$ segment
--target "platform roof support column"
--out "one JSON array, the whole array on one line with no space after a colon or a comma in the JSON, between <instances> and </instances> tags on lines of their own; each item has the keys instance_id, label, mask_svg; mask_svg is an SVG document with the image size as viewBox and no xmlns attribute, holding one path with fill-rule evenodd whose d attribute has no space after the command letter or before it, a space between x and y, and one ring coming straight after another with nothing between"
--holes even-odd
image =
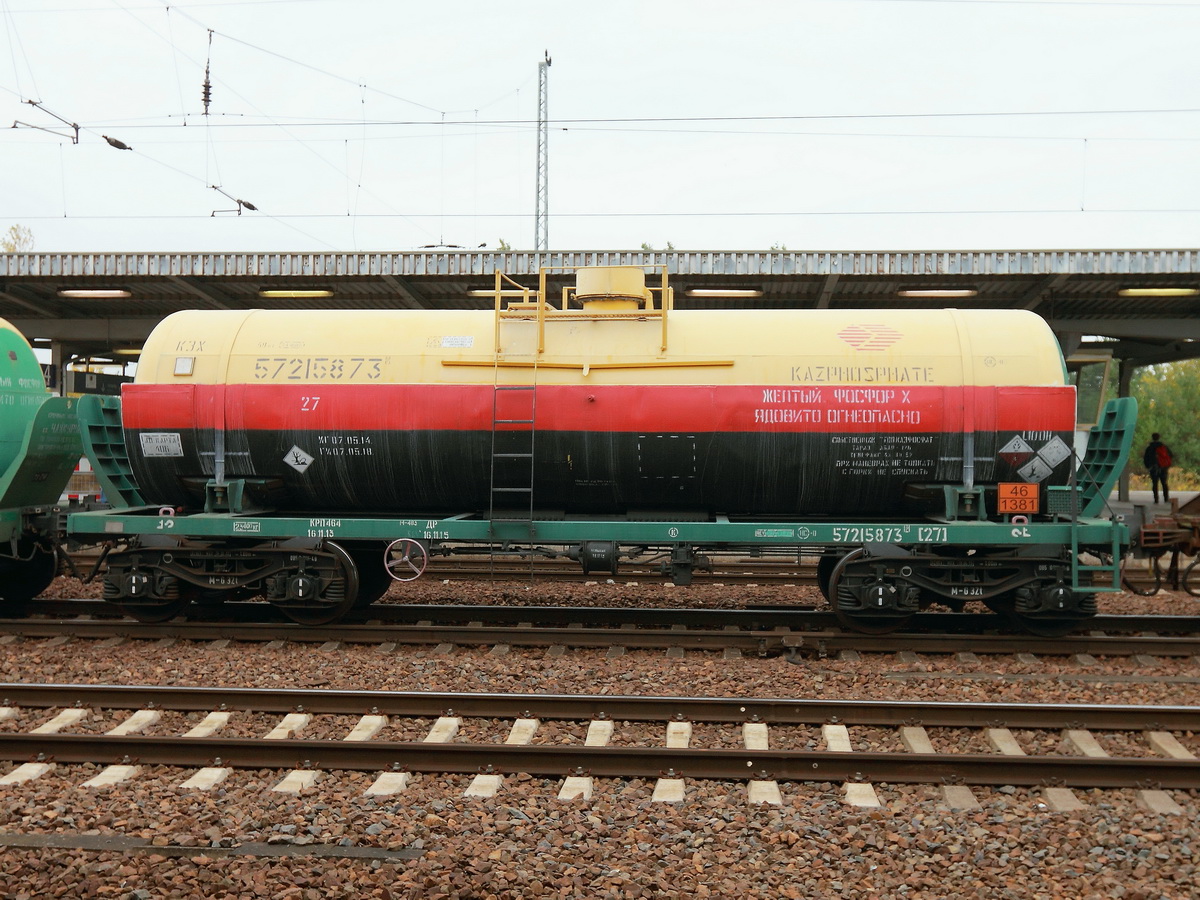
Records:
<instances>
[{"instance_id":1,"label":"platform roof support column","mask_svg":"<svg viewBox=\"0 0 1200 900\"><path fill-rule=\"evenodd\" d=\"M62 396L65 391L65 365L69 358L69 348L63 342L55 340L51 342L50 348L52 373L49 379L49 386L55 394Z\"/></svg>"}]
</instances>

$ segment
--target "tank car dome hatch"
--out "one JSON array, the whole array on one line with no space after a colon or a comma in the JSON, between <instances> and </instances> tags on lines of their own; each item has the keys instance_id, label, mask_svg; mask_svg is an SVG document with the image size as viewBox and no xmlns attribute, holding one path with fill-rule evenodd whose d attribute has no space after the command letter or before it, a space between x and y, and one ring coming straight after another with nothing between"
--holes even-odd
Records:
<instances>
[{"instance_id":1,"label":"tank car dome hatch","mask_svg":"<svg viewBox=\"0 0 1200 900\"><path fill-rule=\"evenodd\" d=\"M575 297L586 310L599 310L619 311L649 308L653 305L651 292L646 288L645 271L639 266L583 267L577 271Z\"/></svg>"}]
</instances>

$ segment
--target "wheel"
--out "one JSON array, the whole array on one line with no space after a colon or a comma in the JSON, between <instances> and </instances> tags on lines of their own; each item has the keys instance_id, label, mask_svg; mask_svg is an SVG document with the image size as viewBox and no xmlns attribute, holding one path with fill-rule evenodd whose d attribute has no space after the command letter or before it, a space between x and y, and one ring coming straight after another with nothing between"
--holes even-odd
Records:
<instances>
[{"instance_id":1,"label":"wheel","mask_svg":"<svg viewBox=\"0 0 1200 900\"><path fill-rule=\"evenodd\" d=\"M393 580L404 582L413 581L423 573L428 563L428 553L424 546L414 539L401 538L390 543L385 552L385 565L388 573Z\"/></svg>"},{"instance_id":2,"label":"wheel","mask_svg":"<svg viewBox=\"0 0 1200 900\"><path fill-rule=\"evenodd\" d=\"M1012 612L1010 617L1014 623L1031 634L1042 637L1061 637L1077 629L1089 617L1059 617L1047 618L1030 616Z\"/></svg>"},{"instance_id":3,"label":"wheel","mask_svg":"<svg viewBox=\"0 0 1200 900\"><path fill-rule=\"evenodd\" d=\"M1196 582L1192 581L1193 571L1200 562L1200 556L1197 559L1192 561L1185 569L1182 576L1182 585L1185 591L1189 594L1196 597L1200 597L1200 575L1196 575Z\"/></svg>"},{"instance_id":4,"label":"wheel","mask_svg":"<svg viewBox=\"0 0 1200 900\"><path fill-rule=\"evenodd\" d=\"M385 555L378 547L371 548L357 548L350 553L358 572L358 597L355 605L359 608L368 607L385 596L390 588L393 581L390 571L385 567Z\"/></svg>"},{"instance_id":5,"label":"wheel","mask_svg":"<svg viewBox=\"0 0 1200 900\"><path fill-rule=\"evenodd\" d=\"M824 554L818 559L817 570L817 576L819 589L826 600L831 600L830 587L830 579L833 572L840 561L841 557L833 554Z\"/></svg>"},{"instance_id":6,"label":"wheel","mask_svg":"<svg viewBox=\"0 0 1200 900\"><path fill-rule=\"evenodd\" d=\"M912 619L912 615L903 615L891 617L876 615L868 615L856 614L837 609L835 614L840 624L848 630L870 635L881 635L895 632L907 625Z\"/></svg>"},{"instance_id":7,"label":"wheel","mask_svg":"<svg viewBox=\"0 0 1200 900\"><path fill-rule=\"evenodd\" d=\"M166 622L174 618L183 612L191 602L191 598L184 592L178 598L167 599L140 604L116 604L122 613L141 622L149 624Z\"/></svg>"},{"instance_id":8,"label":"wheel","mask_svg":"<svg viewBox=\"0 0 1200 900\"><path fill-rule=\"evenodd\" d=\"M1136 560L1128 553L1122 561L1121 570L1121 582L1123 587L1131 593L1141 596L1153 596L1159 592L1162 582L1161 560L1164 553L1160 553L1156 555L1150 555L1144 560ZM1130 575L1137 579L1131 581ZM1141 563L1145 563L1144 570Z\"/></svg>"},{"instance_id":9,"label":"wheel","mask_svg":"<svg viewBox=\"0 0 1200 900\"><path fill-rule=\"evenodd\" d=\"M145 623L160 623L174 618L190 605L193 598L192 585L160 570L154 563L143 564L136 559L131 561L121 560L119 565L111 563L104 582L104 596L106 601L125 615Z\"/></svg>"},{"instance_id":10,"label":"wheel","mask_svg":"<svg viewBox=\"0 0 1200 900\"><path fill-rule=\"evenodd\" d=\"M286 617L301 625L323 625L338 621L355 606L358 594L358 571L350 554L337 543L325 542L325 550L334 557L336 573L315 604L296 600L276 601L275 604Z\"/></svg>"},{"instance_id":11,"label":"wheel","mask_svg":"<svg viewBox=\"0 0 1200 900\"><path fill-rule=\"evenodd\" d=\"M2 560L3 567L0 571L0 593L8 603L20 607L46 590L58 574L59 558L56 548L35 543L28 558L10 558Z\"/></svg>"},{"instance_id":12,"label":"wheel","mask_svg":"<svg viewBox=\"0 0 1200 900\"><path fill-rule=\"evenodd\" d=\"M982 602L993 612L1000 616L1008 626L1020 629L1028 633L1044 637L1061 637L1076 629L1088 617L1036 617L1016 612L1016 599L1013 592L1007 592L996 597L986 599Z\"/></svg>"},{"instance_id":13,"label":"wheel","mask_svg":"<svg viewBox=\"0 0 1200 900\"><path fill-rule=\"evenodd\" d=\"M905 614L890 616L867 614L843 610L838 602L839 588L848 567L859 559L865 552L861 547L842 557L831 573L829 581L829 594L838 621L847 629L861 633L877 635L891 633L905 626L912 618L912 614Z\"/></svg>"},{"instance_id":14,"label":"wheel","mask_svg":"<svg viewBox=\"0 0 1200 900\"><path fill-rule=\"evenodd\" d=\"M30 597L24 597L9 589L10 583L16 575L19 562L10 558L0 558L0 597L4 597L0 602L0 618L21 618L28 614Z\"/></svg>"}]
</instances>

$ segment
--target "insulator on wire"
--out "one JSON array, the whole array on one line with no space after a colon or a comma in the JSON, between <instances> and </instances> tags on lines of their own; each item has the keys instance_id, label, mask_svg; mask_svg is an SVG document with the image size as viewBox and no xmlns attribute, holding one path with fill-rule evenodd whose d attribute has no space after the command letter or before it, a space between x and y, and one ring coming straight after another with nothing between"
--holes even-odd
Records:
<instances>
[{"instance_id":1,"label":"insulator on wire","mask_svg":"<svg viewBox=\"0 0 1200 900\"><path fill-rule=\"evenodd\" d=\"M210 28L208 32L208 57L206 58L205 77L202 87L203 116L208 116L212 92L212 88L210 76L211 54L213 32Z\"/></svg>"},{"instance_id":2,"label":"insulator on wire","mask_svg":"<svg viewBox=\"0 0 1200 900\"><path fill-rule=\"evenodd\" d=\"M211 102L212 88L210 78L208 65L206 65L205 78L202 87L203 116L209 115L209 107Z\"/></svg>"}]
</instances>

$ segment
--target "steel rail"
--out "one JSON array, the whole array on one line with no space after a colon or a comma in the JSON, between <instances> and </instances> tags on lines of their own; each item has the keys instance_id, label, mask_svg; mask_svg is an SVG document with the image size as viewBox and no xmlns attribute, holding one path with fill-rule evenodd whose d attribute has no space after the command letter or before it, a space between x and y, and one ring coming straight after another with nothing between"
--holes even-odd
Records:
<instances>
[{"instance_id":1,"label":"steel rail","mask_svg":"<svg viewBox=\"0 0 1200 900\"><path fill-rule=\"evenodd\" d=\"M233 625L185 622L150 624L144 623L66 620L58 622L0 622L0 628L24 637L50 637L67 633L83 638L134 637L141 639L180 638L196 641L226 639L258 643L279 640L308 643L340 642L354 644L390 642L411 645L433 645L448 643L464 646L493 646L498 644L526 647L570 646L576 648L609 648L615 645L644 649L682 648L717 650L731 647L765 653L788 650L784 634L797 646L803 641L798 634L772 631L684 631L665 629L639 629L499 626L345 625L307 626L270 623L248 623ZM1199 642L1193 652L1200 652Z\"/></svg>"},{"instance_id":2,"label":"steel rail","mask_svg":"<svg viewBox=\"0 0 1200 900\"><path fill-rule=\"evenodd\" d=\"M540 624L622 625L627 624L724 628L728 625L768 628L788 626L800 631L839 627L833 611L802 605L759 605L742 608L703 608L572 606L505 606L478 604L412 604L380 603L355 612L344 624L361 624L378 621L389 625L427 621L443 623L477 621L494 624L533 622ZM1200 634L1200 615L1103 615L1084 620L1080 626L1091 631L1122 632L1158 631L1173 634ZM937 612L916 614L910 622L911 632L964 633L1003 629L1008 624L997 614ZM112 617L123 616L119 609L103 600L37 600L31 611L39 615ZM217 615L221 621L281 622L281 615L264 602L240 601L222 604ZM37 620L12 618L0 621L0 627Z\"/></svg>"},{"instance_id":3,"label":"steel rail","mask_svg":"<svg viewBox=\"0 0 1200 900\"><path fill-rule=\"evenodd\" d=\"M549 777L588 773L595 776L646 777L656 775L731 780L762 778L807 781L868 781L901 783L958 782L985 785L1034 785L1050 783L1082 787L1135 787L1152 783L1161 788L1200 788L1200 761L1151 758L1025 756L764 750L724 750L488 744L430 744L422 742L350 742L334 740L281 740L124 736L0 734L0 757L19 759L35 756L73 763L133 763L181 766L214 764L236 768L317 768L327 770L402 770L445 773L520 772Z\"/></svg>"},{"instance_id":4,"label":"steel rail","mask_svg":"<svg viewBox=\"0 0 1200 900\"><path fill-rule=\"evenodd\" d=\"M493 718L516 717L568 720L603 718L626 721L686 721L798 724L841 723L851 725L995 726L1044 729L1083 728L1110 730L1200 731L1200 706L1156 706L1092 704L1046 704L712 697L639 696L276 689L213 687L0 683L1 704L42 708L77 705L121 709L158 708L189 711L222 709L262 712L305 712L325 714L378 714L420 717L449 715Z\"/></svg>"},{"instance_id":5,"label":"steel rail","mask_svg":"<svg viewBox=\"0 0 1200 900\"><path fill-rule=\"evenodd\" d=\"M908 651L947 655L967 650L990 655L1030 652L1059 656L1083 653L1106 656L1141 654L1174 657L1200 656L1200 635L1186 636L1075 635L1058 638L1038 638L1028 635L899 633L884 635L866 635L850 632L774 630L710 630L659 628L567 627L515 625L339 624L320 626L303 626L289 623L219 623L180 621L147 624L129 620L64 619L60 620L0 620L0 631L24 637L54 637L66 634L87 639L130 637L141 639L175 638L196 641L227 639L246 642L286 641L312 643L380 644L431 645L449 643L464 646L493 646L499 644L524 647L608 648L614 646L648 649L678 648L716 651L731 648L762 654L803 652L824 655L846 650L878 653Z\"/></svg>"},{"instance_id":6,"label":"steel rail","mask_svg":"<svg viewBox=\"0 0 1200 900\"><path fill-rule=\"evenodd\" d=\"M1200 656L1200 636L1177 637L1150 635L1071 635L1055 638L1041 638L1029 635L974 634L970 635L940 634L895 634L874 636L849 633L815 633L775 634L784 649L814 651L821 655L849 649L868 652L897 652L905 650L930 654L952 654L965 651L989 655L1032 653L1048 656L1066 656L1080 654L1113 657L1139 654L1172 657Z\"/></svg>"}]
</instances>

